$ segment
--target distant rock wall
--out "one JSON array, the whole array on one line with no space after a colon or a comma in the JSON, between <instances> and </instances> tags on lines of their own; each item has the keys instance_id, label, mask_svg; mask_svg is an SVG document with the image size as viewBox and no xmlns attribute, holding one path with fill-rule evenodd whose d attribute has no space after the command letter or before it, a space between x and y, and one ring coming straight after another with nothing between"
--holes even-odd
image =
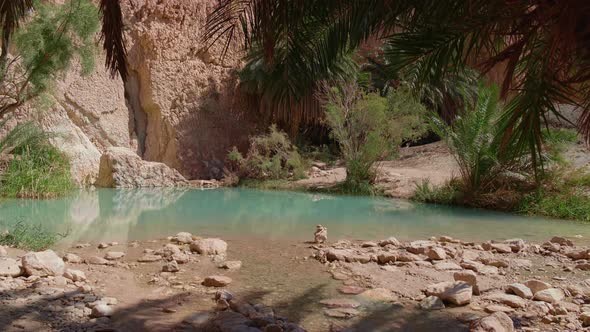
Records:
<instances>
[{"instance_id":1,"label":"distant rock wall","mask_svg":"<svg viewBox=\"0 0 590 332\"><path fill-rule=\"evenodd\" d=\"M246 112L236 93L237 79L235 69L239 67L241 54L233 44L226 57L221 60L221 44L206 52L200 40L207 16L215 2L206 0L135 0L122 2L125 20L130 72L129 80L124 85L120 78L111 78L103 66L104 54L98 54L96 70L91 75L82 77L79 65L75 65L60 77L52 93L52 105L43 111L35 104L27 105L17 112L18 122L31 117L37 119L45 129L57 133L52 142L71 158L73 178L80 184L94 184L98 176L100 156L110 147L121 147L133 150L144 160L161 162L176 169L189 179L221 178L224 158L231 146L246 147L248 136L257 128L254 116Z\"/></svg>"}]
</instances>

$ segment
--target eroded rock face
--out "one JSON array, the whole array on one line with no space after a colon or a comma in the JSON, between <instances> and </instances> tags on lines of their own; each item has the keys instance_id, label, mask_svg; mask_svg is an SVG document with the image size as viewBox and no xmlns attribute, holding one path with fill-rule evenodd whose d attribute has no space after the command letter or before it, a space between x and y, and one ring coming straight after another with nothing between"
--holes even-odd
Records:
<instances>
[{"instance_id":1,"label":"eroded rock face","mask_svg":"<svg viewBox=\"0 0 590 332\"><path fill-rule=\"evenodd\" d=\"M107 149L100 159L100 166L98 178L95 184L100 187L118 188L157 187L180 187L189 185L188 181L177 171L162 163L142 160L139 156L130 149L119 147L112 147Z\"/></svg>"}]
</instances>

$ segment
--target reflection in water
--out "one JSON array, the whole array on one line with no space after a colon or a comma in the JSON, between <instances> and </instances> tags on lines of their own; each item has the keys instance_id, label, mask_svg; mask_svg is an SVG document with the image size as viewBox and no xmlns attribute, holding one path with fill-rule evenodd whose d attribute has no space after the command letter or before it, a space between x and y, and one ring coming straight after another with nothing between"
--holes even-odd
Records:
<instances>
[{"instance_id":1,"label":"reflection in water","mask_svg":"<svg viewBox=\"0 0 590 332\"><path fill-rule=\"evenodd\" d=\"M503 239L513 237L520 237L531 240L542 240L557 234L568 236L578 235L590 236L590 227L581 223L522 217L471 209L465 209L415 204L403 201L378 198L324 195L303 193L260 191L243 189L198 190L154 189L121 190L102 189L89 191L81 191L66 198L53 200L10 200L0 201L0 222L11 223L24 220L43 225L59 231L71 230L66 242L79 241L121 241L158 238L185 231L200 235L306 240L310 238L317 223L328 227L330 238L375 239L393 235L403 239L420 238L446 234L468 240Z\"/></svg>"}]
</instances>

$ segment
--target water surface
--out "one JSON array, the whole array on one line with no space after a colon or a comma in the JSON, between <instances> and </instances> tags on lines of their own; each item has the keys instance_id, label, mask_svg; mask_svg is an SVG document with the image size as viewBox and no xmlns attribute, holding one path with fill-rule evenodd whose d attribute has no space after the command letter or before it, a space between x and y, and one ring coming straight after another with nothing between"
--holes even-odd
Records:
<instances>
[{"instance_id":1,"label":"water surface","mask_svg":"<svg viewBox=\"0 0 590 332\"><path fill-rule=\"evenodd\" d=\"M327 225L331 240L342 238L359 239L377 239L390 236L406 239L426 238L431 236L446 235L472 241L519 237L527 240L542 241L554 235L573 236L582 236L581 242L590 237L590 225L584 223L533 217L518 216L481 210L419 204L383 198L342 196L307 193L251 190L246 189L190 190L164 189L145 189L127 190L100 189L89 191L81 191L64 198L52 200L0 200L0 229L21 220L43 225L62 232L69 231L66 242L81 241L120 241L152 239L163 237L184 231L203 236L231 237L266 239L275 241L288 240L310 240L316 224Z\"/></svg>"}]
</instances>

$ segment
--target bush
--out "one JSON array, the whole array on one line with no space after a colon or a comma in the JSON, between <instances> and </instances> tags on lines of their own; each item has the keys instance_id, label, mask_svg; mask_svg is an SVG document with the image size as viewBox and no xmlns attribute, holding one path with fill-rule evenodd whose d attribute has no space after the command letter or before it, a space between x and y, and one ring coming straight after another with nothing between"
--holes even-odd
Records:
<instances>
[{"instance_id":1,"label":"bush","mask_svg":"<svg viewBox=\"0 0 590 332\"><path fill-rule=\"evenodd\" d=\"M226 155L230 165L230 172L236 172L239 178L266 180L289 179L299 179L305 177L305 162L298 152L296 147L291 143L287 135L283 132L278 130L275 125L271 125L268 133L251 138L248 152L245 158L235 147Z\"/></svg>"},{"instance_id":2,"label":"bush","mask_svg":"<svg viewBox=\"0 0 590 332\"><path fill-rule=\"evenodd\" d=\"M398 150L402 140L416 138L423 134L427 128L422 117L426 109L405 90L396 90L390 93L387 98L374 93L366 93L355 84L348 82L336 87L324 87L323 103L326 109L325 122L330 129L332 138L338 142L342 156L346 164L347 174L345 188L357 188L363 192L374 183L376 172L373 166L375 162L393 156Z\"/></svg>"},{"instance_id":3,"label":"bush","mask_svg":"<svg viewBox=\"0 0 590 332\"><path fill-rule=\"evenodd\" d=\"M415 184L415 191L412 200L425 203L444 204L450 205L451 204L455 204L459 199L460 193L460 189L456 187L456 183L452 182L452 181L444 185L440 186L432 186L429 180L424 180L421 182Z\"/></svg>"},{"instance_id":4,"label":"bush","mask_svg":"<svg viewBox=\"0 0 590 332\"><path fill-rule=\"evenodd\" d=\"M11 149L14 158L9 162L0 180L0 195L6 197L29 198L49 198L64 195L74 187L71 177L69 161L59 150L48 143L46 134L31 124L24 124L16 127L12 132L17 130L28 139L21 139L21 144ZM28 128L23 131L23 127Z\"/></svg>"},{"instance_id":5,"label":"bush","mask_svg":"<svg viewBox=\"0 0 590 332\"><path fill-rule=\"evenodd\" d=\"M0 245L5 245L28 250L39 251L47 249L53 245L61 238L65 237L65 234L59 234L48 230L39 225L31 225L24 222L20 221L11 228L4 231L0 235Z\"/></svg>"}]
</instances>

